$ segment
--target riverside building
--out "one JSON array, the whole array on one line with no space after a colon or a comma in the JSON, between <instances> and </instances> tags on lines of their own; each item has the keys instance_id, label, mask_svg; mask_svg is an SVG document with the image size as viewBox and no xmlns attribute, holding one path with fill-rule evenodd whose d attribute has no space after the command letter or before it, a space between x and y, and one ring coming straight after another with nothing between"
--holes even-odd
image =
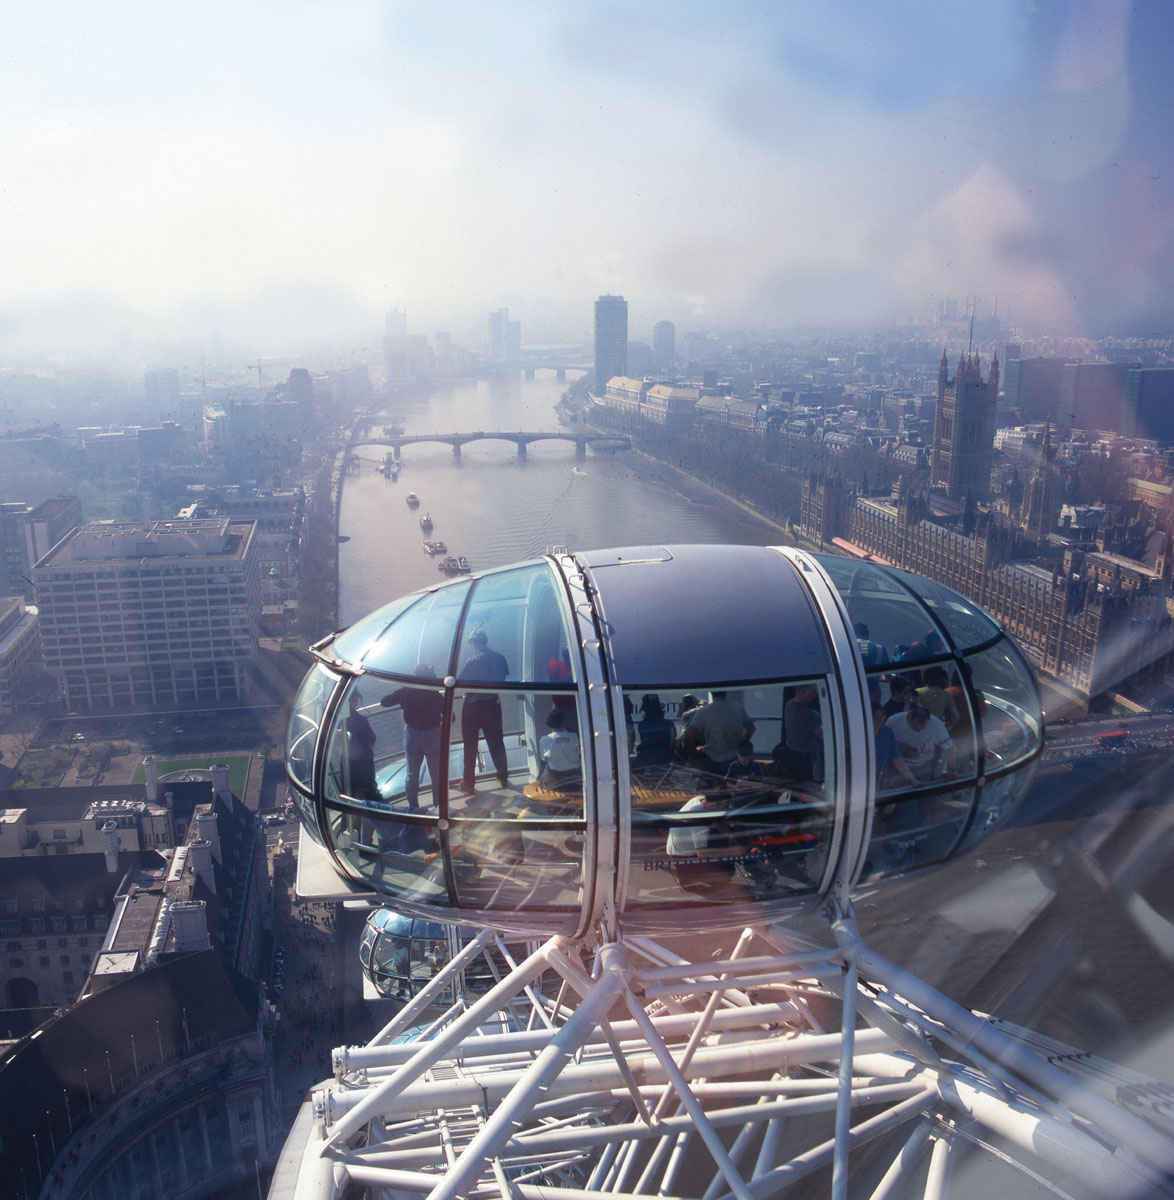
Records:
<instances>
[{"instance_id":1,"label":"riverside building","mask_svg":"<svg viewBox=\"0 0 1174 1200\"><path fill-rule=\"evenodd\" d=\"M250 665L255 655L260 608L260 585L255 522L221 519L137 523L95 522L75 530L35 565L33 576L40 613L45 667L56 675L67 707L75 712L146 707L185 707L245 702L249 692Z\"/></svg>"}]
</instances>

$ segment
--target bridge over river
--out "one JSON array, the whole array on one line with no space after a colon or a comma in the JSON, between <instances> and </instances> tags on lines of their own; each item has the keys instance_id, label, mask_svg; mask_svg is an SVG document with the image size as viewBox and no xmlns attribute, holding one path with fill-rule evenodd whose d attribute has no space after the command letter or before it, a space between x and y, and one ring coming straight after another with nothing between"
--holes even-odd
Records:
<instances>
[{"instance_id":1,"label":"bridge over river","mask_svg":"<svg viewBox=\"0 0 1174 1200\"><path fill-rule=\"evenodd\" d=\"M526 457L528 446L534 442L552 440L575 443L578 458L585 457L587 448L614 450L631 448L630 437L593 431L482 431L447 433L436 433L384 436L356 441L349 448L352 454L363 447L390 447L395 457L399 459L402 446L425 443L442 443L451 446L454 457L460 457L463 446L471 442L486 440L508 441L516 445L518 457Z\"/></svg>"}]
</instances>

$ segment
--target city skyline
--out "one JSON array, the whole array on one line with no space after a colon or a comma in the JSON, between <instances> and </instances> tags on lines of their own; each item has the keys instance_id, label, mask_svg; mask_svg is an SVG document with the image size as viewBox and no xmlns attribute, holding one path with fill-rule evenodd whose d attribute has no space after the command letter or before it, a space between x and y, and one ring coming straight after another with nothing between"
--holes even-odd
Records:
<instances>
[{"instance_id":1,"label":"city skyline","mask_svg":"<svg viewBox=\"0 0 1174 1200\"><path fill-rule=\"evenodd\" d=\"M355 4L339 11L270 17L214 9L182 36L152 10L21 12L12 29L13 63L0 89L9 116L0 351L69 344L102 349L214 336L250 341L352 336L394 305L410 301L421 327L476 326L488 309L507 306L537 337L583 328L582 297L620 291L659 316L705 324L890 321L931 296L981 292L1025 323L1086 334L1168 320L1173 167L1163 125L1172 87L1162 67L1174 35L1167 10L1154 2L1085 4L1027 13L1008 1L990 6L980 38L957 38L968 10L950 2L897 25L857 0L816 9L648 10L512 7L491 17L470 4L445 12Z\"/></svg>"}]
</instances>

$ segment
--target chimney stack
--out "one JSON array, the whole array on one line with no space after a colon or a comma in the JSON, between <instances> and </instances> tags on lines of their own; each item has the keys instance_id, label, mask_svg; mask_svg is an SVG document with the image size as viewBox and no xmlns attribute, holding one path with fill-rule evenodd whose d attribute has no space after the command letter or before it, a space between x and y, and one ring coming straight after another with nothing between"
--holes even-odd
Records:
<instances>
[{"instance_id":1,"label":"chimney stack","mask_svg":"<svg viewBox=\"0 0 1174 1200\"><path fill-rule=\"evenodd\" d=\"M212 846L207 840L197 839L188 843L188 858L195 874L211 892L215 893L216 887L212 855Z\"/></svg>"},{"instance_id":2,"label":"chimney stack","mask_svg":"<svg viewBox=\"0 0 1174 1200\"><path fill-rule=\"evenodd\" d=\"M207 841L211 846L213 859L217 862L223 862L218 825L218 814L214 811L197 810L195 817L197 832L197 837Z\"/></svg>"},{"instance_id":3,"label":"chimney stack","mask_svg":"<svg viewBox=\"0 0 1174 1200\"><path fill-rule=\"evenodd\" d=\"M119 869L120 836L117 824L113 821L106 821L101 827L106 870L111 874L117 874Z\"/></svg>"},{"instance_id":4,"label":"chimney stack","mask_svg":"<svg viewBox=\"0 0 1174 1200\"><path fill-rule=\"evenodd\" d=\"M229 767L225 764L215 764L211 766L212 785L215 799L219 799L226 804L230 804L232 794L229 788Z\"/></svg>"}]
</instances>

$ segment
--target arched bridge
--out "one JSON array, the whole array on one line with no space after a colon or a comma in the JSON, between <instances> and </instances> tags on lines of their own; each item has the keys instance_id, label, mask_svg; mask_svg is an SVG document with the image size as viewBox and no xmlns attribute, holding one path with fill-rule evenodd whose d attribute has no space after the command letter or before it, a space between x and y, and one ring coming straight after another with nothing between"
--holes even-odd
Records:
<instances>
[{"instance_id":1,"label":"arched bridge","mask_svg":"<svg viewBox=\"0 0 1174 1200\"><path fill-rule=\"evenodd\" d=\"M474 431L453 433L436 433L387 436L355 442L350 448L352 452L364 446L389 446L398 459L402 446L423 443L442 443L451 446L454 457L460 457L462 447L471 442L486 440L498 440L511 442L516 445L518 457L526 457L528 446L533 442L554 440L574 443L578 457L584 457L588 447L612 449L626 449L632 445L628 436L593 432L534 431Z\"/></svg>"}]
</instances>

